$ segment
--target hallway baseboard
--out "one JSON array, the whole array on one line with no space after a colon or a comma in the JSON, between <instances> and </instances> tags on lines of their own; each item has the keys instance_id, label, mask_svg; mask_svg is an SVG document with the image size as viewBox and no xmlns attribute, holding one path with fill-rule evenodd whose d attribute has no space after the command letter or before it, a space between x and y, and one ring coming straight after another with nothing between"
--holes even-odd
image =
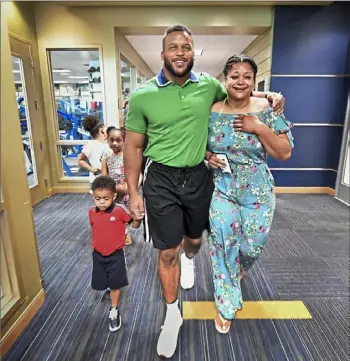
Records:
<instances>
[{"instance_id":1,"label":"hallway baseboard","mask_svg":"<svg viewBox=\"0 0 350 361\"><path fill-rule=\"evenodd\" d=\"M275 190L276 193L283 193L288 194L286 193L305 194L328 194L334 196L336 191L332 188L328 187L276 187Z\"/></svg>"},{"instance_id":2,"label":"hallway baseboard","mask_svg":"<svg viewBox=\"0 0 350 361\"><path fill-rule=\"evenodd\" d=\"M89 191L89 185L85 185L87 186L61 186L53 187L49 189L49 196L50 196L61 193L88 193Z\"/></svg>"},{"instance_id":3,"label":"hallway baseboard","mask_svg":"<svg viewBox=\"0 0 350 361\"><path fill-rule=\"evenodd\" d=\"M44 303L45 299L45 292L42 288L37 295L23 312L21 316L17 321L1 339L0 348L0 354L4 356L12 345L22 333L29 323L39 310Z\"/></svg>"}]
</instances>

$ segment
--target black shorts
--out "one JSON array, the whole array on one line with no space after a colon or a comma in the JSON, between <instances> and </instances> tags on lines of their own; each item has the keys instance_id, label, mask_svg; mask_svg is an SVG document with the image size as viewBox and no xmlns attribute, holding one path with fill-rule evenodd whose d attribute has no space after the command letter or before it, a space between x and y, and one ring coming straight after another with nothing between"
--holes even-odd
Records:
<instances>
[{"instance_id":1,"label":"black shorts","mask_svg":"<svg viewBox=\"0 0 350 361\"><path fill-rule=\"evenodd\" d=\"M194 167L184 168L176 168L167 166L152 162L145 170L144 196L145 200L147 224L154 247L158 249L167 249L174 248L180 244L184 236L193 239L199 239L208 223L208 213L214 187L213 181L208 169L204 163L202 163Z\"/></svg>"},{"instance_id":2,"label":"black shorts","mask_svg":"<svg viewBox=\"0 0 350 361\"><path fill-rule=\"evenodd\" d=\"M104 290L108 288L114 290L119 289L128 285L127 272L124 251L123 249L120 249L108 256L104 256L97 251L93 251L93 261L92 280L91 285L94 290Z\"/></svg>"}]
</instances>

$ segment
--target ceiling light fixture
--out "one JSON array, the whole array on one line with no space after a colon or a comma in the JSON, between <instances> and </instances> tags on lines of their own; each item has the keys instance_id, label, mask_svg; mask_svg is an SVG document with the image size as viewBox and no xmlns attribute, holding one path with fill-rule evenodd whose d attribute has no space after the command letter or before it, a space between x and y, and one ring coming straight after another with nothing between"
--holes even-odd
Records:
<instances>
[{"instance_id":1,"label":"ceiling light fixture","mask_svg":"<svg viewBox=\"0 0 350 361\"><path fill-rule=\"evenodd\" d=\"M89 77L87 76L68 76L68 78L73 79L89 79Z\"/></svg>"},{"instance_id":2,"label":"ceiling light fixture","mask_svg":"<svg viewBox=\"0 0 350 361\"><path fill-rule=\"evenodd\" d=\"M55 73L71 73L71 70L67 69L53 69L52 72Z\"/></svg>"}]
</instances>

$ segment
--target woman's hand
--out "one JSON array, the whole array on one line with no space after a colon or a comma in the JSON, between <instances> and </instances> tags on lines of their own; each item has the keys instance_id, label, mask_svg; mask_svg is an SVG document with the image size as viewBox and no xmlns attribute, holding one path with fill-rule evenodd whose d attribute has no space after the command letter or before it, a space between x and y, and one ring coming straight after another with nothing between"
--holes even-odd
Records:
<instances>
[{"instance_id":1,"label":"woman's hand","mask_svg":"<svg viewBox=\"0 0 350 361\"><path fill-rule=\"evenodd\" d=\"M207 152L206 155L206 159L208 162L210 167L215 169L220 168L224 168L225 166L225 162L217 157L215 153Z\"/></svg>"},{"instance_id":2,"label":"woman's hand","mask_svg":"<svg viewBox=\"0 0 350 361\"><path fill-rule=\"evenodd\" d=\"M284 96L280 93L268 93L267 95L267 99L272 106L273 109L275 114L277 115L281 115L283 113L285 104L285 100Z\"/></svg>"},{"instance_id":3,"label":"woman's hand","mask_svg":"<svg viewBox=\"0 0 350 361\"><path fill-rule=\"evenodd\" d=\"M263 124L264 123L261 123L258 117L254 115L244 116L245 115L240 115L235 119L234 123L234 127L235 131L242 132L250 133L258 135L260 129Z\"/></svg>"}]
</instances>

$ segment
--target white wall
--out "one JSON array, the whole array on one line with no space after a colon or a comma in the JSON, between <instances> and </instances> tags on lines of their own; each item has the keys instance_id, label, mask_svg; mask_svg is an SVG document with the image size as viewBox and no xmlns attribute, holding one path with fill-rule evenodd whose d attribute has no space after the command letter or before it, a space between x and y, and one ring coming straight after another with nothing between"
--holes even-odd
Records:
<instances>
[{"instance_id":1,"label":"white wall","mask_svg":"<svg viewBox=\"0 0 350 361\"><path fill-rule=\"evenodd\" d=\"M247 55L254 59L258 67L258 71L256 81L256 85L261 81L265 79L266 81L266 89L269 89L271 72L272 46L272 29L270 28L263 34L259 36L246 48L241 53ZM219 81L224 82L224 76L222 72L218 78Z\"/></svg>"}]
</instances>

